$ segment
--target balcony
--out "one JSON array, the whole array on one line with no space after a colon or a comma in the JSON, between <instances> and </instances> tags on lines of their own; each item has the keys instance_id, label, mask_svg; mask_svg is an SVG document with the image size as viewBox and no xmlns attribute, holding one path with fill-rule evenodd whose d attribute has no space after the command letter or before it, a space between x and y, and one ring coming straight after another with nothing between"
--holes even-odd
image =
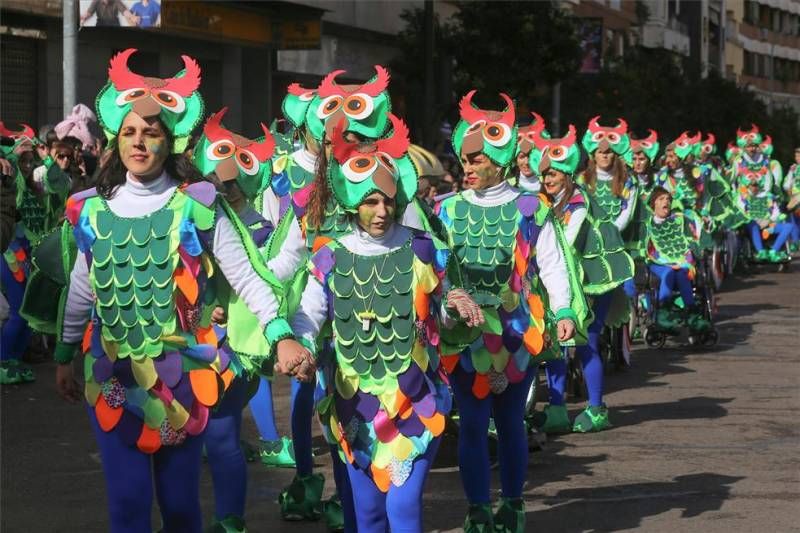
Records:
<instances>
[{"instance_id":1,"label":"balcony","mask_svg":"<svg viewBox=\"0 0 800 533\"><path fill-rule=\"evenodd\" d=\"M644 47L665 49L685 56L689 56L690 50L690 39L688 33L688 29L685 24L674 18L664 21L650 18L641 28L641 43Z\"/></svg>"}]
</instances>

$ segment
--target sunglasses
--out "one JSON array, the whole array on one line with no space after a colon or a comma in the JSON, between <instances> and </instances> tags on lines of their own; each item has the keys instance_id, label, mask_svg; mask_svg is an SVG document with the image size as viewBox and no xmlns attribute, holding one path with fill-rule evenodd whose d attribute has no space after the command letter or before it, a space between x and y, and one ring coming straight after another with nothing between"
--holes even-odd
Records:
<instances>
[{"instance_id":1,"label":"sunglasses","mask_svg":"<svg viewBox=\"0 0 800 533\"><path fill-rule=\"evenodd\" d=\"M66 159L71 159L73 158L72 154L70 154L60 153L56 155L56 158L61 160Z\"/></svg>"}]
</instances>

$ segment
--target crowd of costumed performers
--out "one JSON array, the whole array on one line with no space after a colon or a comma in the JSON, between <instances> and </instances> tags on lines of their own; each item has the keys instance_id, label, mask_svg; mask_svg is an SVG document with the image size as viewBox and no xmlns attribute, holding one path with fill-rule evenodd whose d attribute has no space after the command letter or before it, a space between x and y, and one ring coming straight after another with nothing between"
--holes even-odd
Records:
<instances>
[{"instance_id":1,"label":"crowd of costumed performers","mask_svg":"<svg viewBox=\"0 0 800 533\"><path fill-rule=\"evenodd\" d=\"M687 131L665 143L652 128L636 139L623 118L592 117L582 135L571 123L561 138L551 134L541 115L519 116L508 95L480 95L497 105L479 108L473 89L460 99L451 150L463 170L463 189L429 200L419 189L420 167L406 122L391 112L388 70L376 64L374 77L359 84L338 83L345 71L330 72L316 88L289 85L280 117L253 139L225 127L226 107L205 115L198 62L183 55L183 69L167 80L142 76L127 67L134 48L111 58L108 81L96 97L96 115L83 105L50 133L1 124L3 177L2 348L0 383L8 385L35 381L35 371L22 359L36 336L55 337L56 387L63 399L84 405L99 451L106 484L110 532L150 532L154 496L164 532L203 532L199 478L205 454L213 482L214 532L246 532L247 460L257 457L265 466L295 469L294 477L277 498L282 520L323 521L332 532L422 532L423 489L447 426L457 430L458 463L467 509L463 529L468 532L526 532L525 499L530 435L602 431L612 426L613 414L603 399L610 338L621 338L622 359L629 363L631 338L662 347L667 337L687 334L691 345L715 343L713 294L736 268L775 263L784 270L800 243L800 147L786 173L772 155L772 140L754 125L740 130L720 159L713 134ZM104 138L93 171L75 162L74 135L87 135L86 120L95 121ZM323 501L325 477L314 469L312 435L315 418L329 447L334 495ZM277 374L291 377L290 436L279 433L272 396ZM571 418L566 402L570 375L584 381L586 407ZM261 442L250 450L241 445L243 410L248 405ZM497 439L500 501L492 502L490 439ZM537 409L534 399L541 371L547 386L547 405Z\"/></svg>"}]
</instances>

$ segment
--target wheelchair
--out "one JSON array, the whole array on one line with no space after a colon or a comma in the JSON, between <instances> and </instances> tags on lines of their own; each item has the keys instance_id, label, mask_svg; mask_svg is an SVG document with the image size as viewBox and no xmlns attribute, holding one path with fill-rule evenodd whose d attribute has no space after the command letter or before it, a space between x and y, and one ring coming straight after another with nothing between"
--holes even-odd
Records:
<instances>
[{"instance_id":1,"label":"wheelchair","mask_svg":"<svg viewBox=\"0 0 800 533\"><path fill-rule=\"evenodd\" d=\"M771 266L775 266L778 272L786 273L789 272L791 263L791 252L789 239L784 243L782 250L786 253L787 257L785 260L777 263L769 261L759 260L756 255L756 251L746 227L738 232L738 241L739 253L737 259L737 263L742 273L747 274L753 273L760 269L767 268ZM776 237L776 234L768 234L766 238L762 238L764 249L770 249Z\"/></svg>"},{"instance_id":2,"label":"wheelchair","mask_svg":"<svg viewBox=\"0 0 800 533\"><path fill-rule=\"evenodd\" d=\"M682 315L676 327L668 329L659 325L656 319L661 306L658 299L660 279L646 269L646 290L641 312L641 319L644 326L644 341L650 347L661 349L670 337L678 337L684 329L688 330L688 341L691 346L711 348L719 342L719 334L714 325L714 316L716 312L715 295L713 272L713 254L706 253L701 255L696 268L696 274L692 284L692 290L696 305L700 311L702 318L709 323L709 327L701 331L692 331L689 327L686 315L688 311L680 298L679 294L673 294L670 304L674 310L679 311Z\"/></svg>"}]
</instances>

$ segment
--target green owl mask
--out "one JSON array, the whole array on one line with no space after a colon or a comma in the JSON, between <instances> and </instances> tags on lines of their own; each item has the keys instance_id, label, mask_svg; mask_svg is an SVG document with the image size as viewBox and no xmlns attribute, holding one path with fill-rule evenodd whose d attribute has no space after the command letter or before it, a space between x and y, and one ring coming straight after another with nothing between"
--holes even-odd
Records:
<instances>
[{"instance_id":1,"label":"green owl mask","mask_svg":"<svg viewBox=\"0 0 800 533\"><path fill-rule=\"evenodd\" d=\"M770 135L765 135L763 140L759 146L760 151L768 158L771 158L774 148L771 137Z\"/></svg>"},{"instance_id":2,"label":"green owl mask","mask_svg":"<svg viewBox=\"0 0 800 533\"><path fill-rule=\"evenodd\" d=\"M599 148L609 148L619 156L625 156L630 148L630 138L628 134L628 126L625 120L619 118L617 127L605 127L600 125L598 121L599 115L590 120L588 124L588 128L583 137L582 144L584 148L590 156Z\"/></svg>"},{"instance_id":3,"label":"green owl mask","mask_svg":"<svg viewBox=\"0 0 800 533\"><path fill-rule=\"evenodd\" d=\"M562 138L556 138L546 139L537 133L535 136L535 145L541 154L541 159L538 168L540 174L544 174L548 168L553 168L569 175L573 175L580 161L580 150L577 143L576 129L571 123L568 128L568 132L566 136Z\"/></svg>"},{"instance_id":4,"label":"green owl mask","mask_svg":"<svg viewBox=\"0 0 800 533\"><path fill-rule=\"evenodd\" d=\"M752 144L759 145L763 140L762 135L757 125L751 124L751 130L742 130L737 128L737 144L740 148L744 148L748 145Z\"/></svg>"},{"instance_id":5,"label":"green owl mask","mask_svg":"<svg viewBox=\"0 0 800 533\"><path fill-rule=\"evenodd\" d=\"M633 154L639 152L643 152L650 162L652 164L658 153L660 146L657 133L655 130L649 129L649 136L643 139L630 139L630 150L623 156L629 166L633 166Z\"/></svg>"},{"instance_id":6,"label":"green owl mask","mask_svg":"<svg viewBox=\"0 0 800 533\"><path fill-rule=\"evenodd\" d=\"M460 120L454 129L452 137L452 145L457 156L481 152L485 154L492 162L503 168L508 168L515 157L517 148L517 128L515 124L515 110L513 102L507 94L500 93L501 98L507 103L504 111L486 110L476 108L472 103L472 99L477 90L471 90L460 101Z\"/></svg>"},{"instance_id":7,"label":"green owl mask","mask_svg":"<svg viewBox=\"0 0 800 533\"><path fill-rule=\"evenodd\" d=\"M707 157L712 155L716 153L716 141L715 137L712 133L708 133L706 140L701 140L694 145L693 151L693 155L697 158Z\"/></svg>"},{"instance_id":8,"label":"green owl mask","mask_svg":"<svg viewBox=\"0 0 800 533\"><path fill-rule=\"evenodd\" d=\"M193 162L204 177L214 172L222 183L235 179L246 198L252 199L270 185L272 174L271 158L273 154L275 144L272 135L262 122L261 126L265 136L257 140L250 140L224 128L220 122L227 111L227 107L212 115L204 125L203 132L193 152Z\"/></svg>"},{"instance_id":9,"label":"green owl mask","mask_svg":"<svg viewBox=\"0 0 800 533\"><path fill-rule=\"evenodd\" d=\"M109 69L109 80L97 96L96 101L97 116L109 139L115 138L126 115L132 111L144 118L157 116L171 133L175 140L172 152L179 153L183 151L191 133L202 119L204 108L202 99L197 91L200 84L200 68L195 60L187 56L182 56L185 68L173 78L164 79L141 76L130 71L127 66L128 59L137 49L129 48L117 54L111 59Z\"/></svg>"},{"instance_id":10,"label":"green owl mask","mask_svg":"<svg viewBox=\"0 0 800 533\"><path fill-rule=\"evenodd\" d=\"M7 129L2 121L0 121L0 136L13 139L14 143L8 146L0 146L0 154L3 158L16 163L19 154L25 145L29 145L24 149L33 148L39 142L32 127L26 124L22 124L23 129L19 131L14 131Z\"/></svg>"},{"instance_id":11,"label":"green owl mask","mask_svg":"<svg viewBox=\"0 0 800 533\"><path fill-rule=\"evenodd\" d=\"M305 124L306 116L309 107L316 94L314 90L301 87L298 83L291 83L287 89L287 94L282 103L282 111L284 116L295 128L299 128Z\"/></svg>"},{"instance_id":12,"label":"green owl mask","mask_svg":"<svg viewBox=\"0 0 800 533\"><path fill-rule=\"evenodd\" d=\"M667 148L673 150L680 160L684 160L695 151L695 146L702 140L702 134L698 132L694 137L690 136L688 131L684 131L678 138L671 143Z\"/></svg>"},{"instance_id":13,"label":"green owl mask","mask_svg":"<svg viewBox=\"0 0 800 533\"><path fill-rule=\"evenodd\" d=\"M329 139L333 128L337 126L342 118L347 118L346 131L351 131L368 138L378 138L384 134L388 125L387 115L391 110L391 103L387 89L390 78L388 71L380 65L375 65L376 76L362 85L340 85L335 83L335 78L346 71L340 70L329 73L322 81L306 112L305 123L313 138L320 142L327 135Z\"/></svg>"},{"instance_id":14,"label":"green owl mask","mask_svg":"<svg viewBox=\"0 0 800 533\"><path fill-rule=\"evenodd\" d=\"M350 142L344 138L346 120L343 116L333 130L331 136L333 156L330 161L328 172L328 178L333 192L338 202L346 211L355 211L367 196L378 191L395 200L399 212L412 201L417 188L417 172L407 150L410 144L408 129L404 122L393 114L389 114L388 119L392 122L393 130L391 136L367 144Z\"/></svg>"}]
</instances>

